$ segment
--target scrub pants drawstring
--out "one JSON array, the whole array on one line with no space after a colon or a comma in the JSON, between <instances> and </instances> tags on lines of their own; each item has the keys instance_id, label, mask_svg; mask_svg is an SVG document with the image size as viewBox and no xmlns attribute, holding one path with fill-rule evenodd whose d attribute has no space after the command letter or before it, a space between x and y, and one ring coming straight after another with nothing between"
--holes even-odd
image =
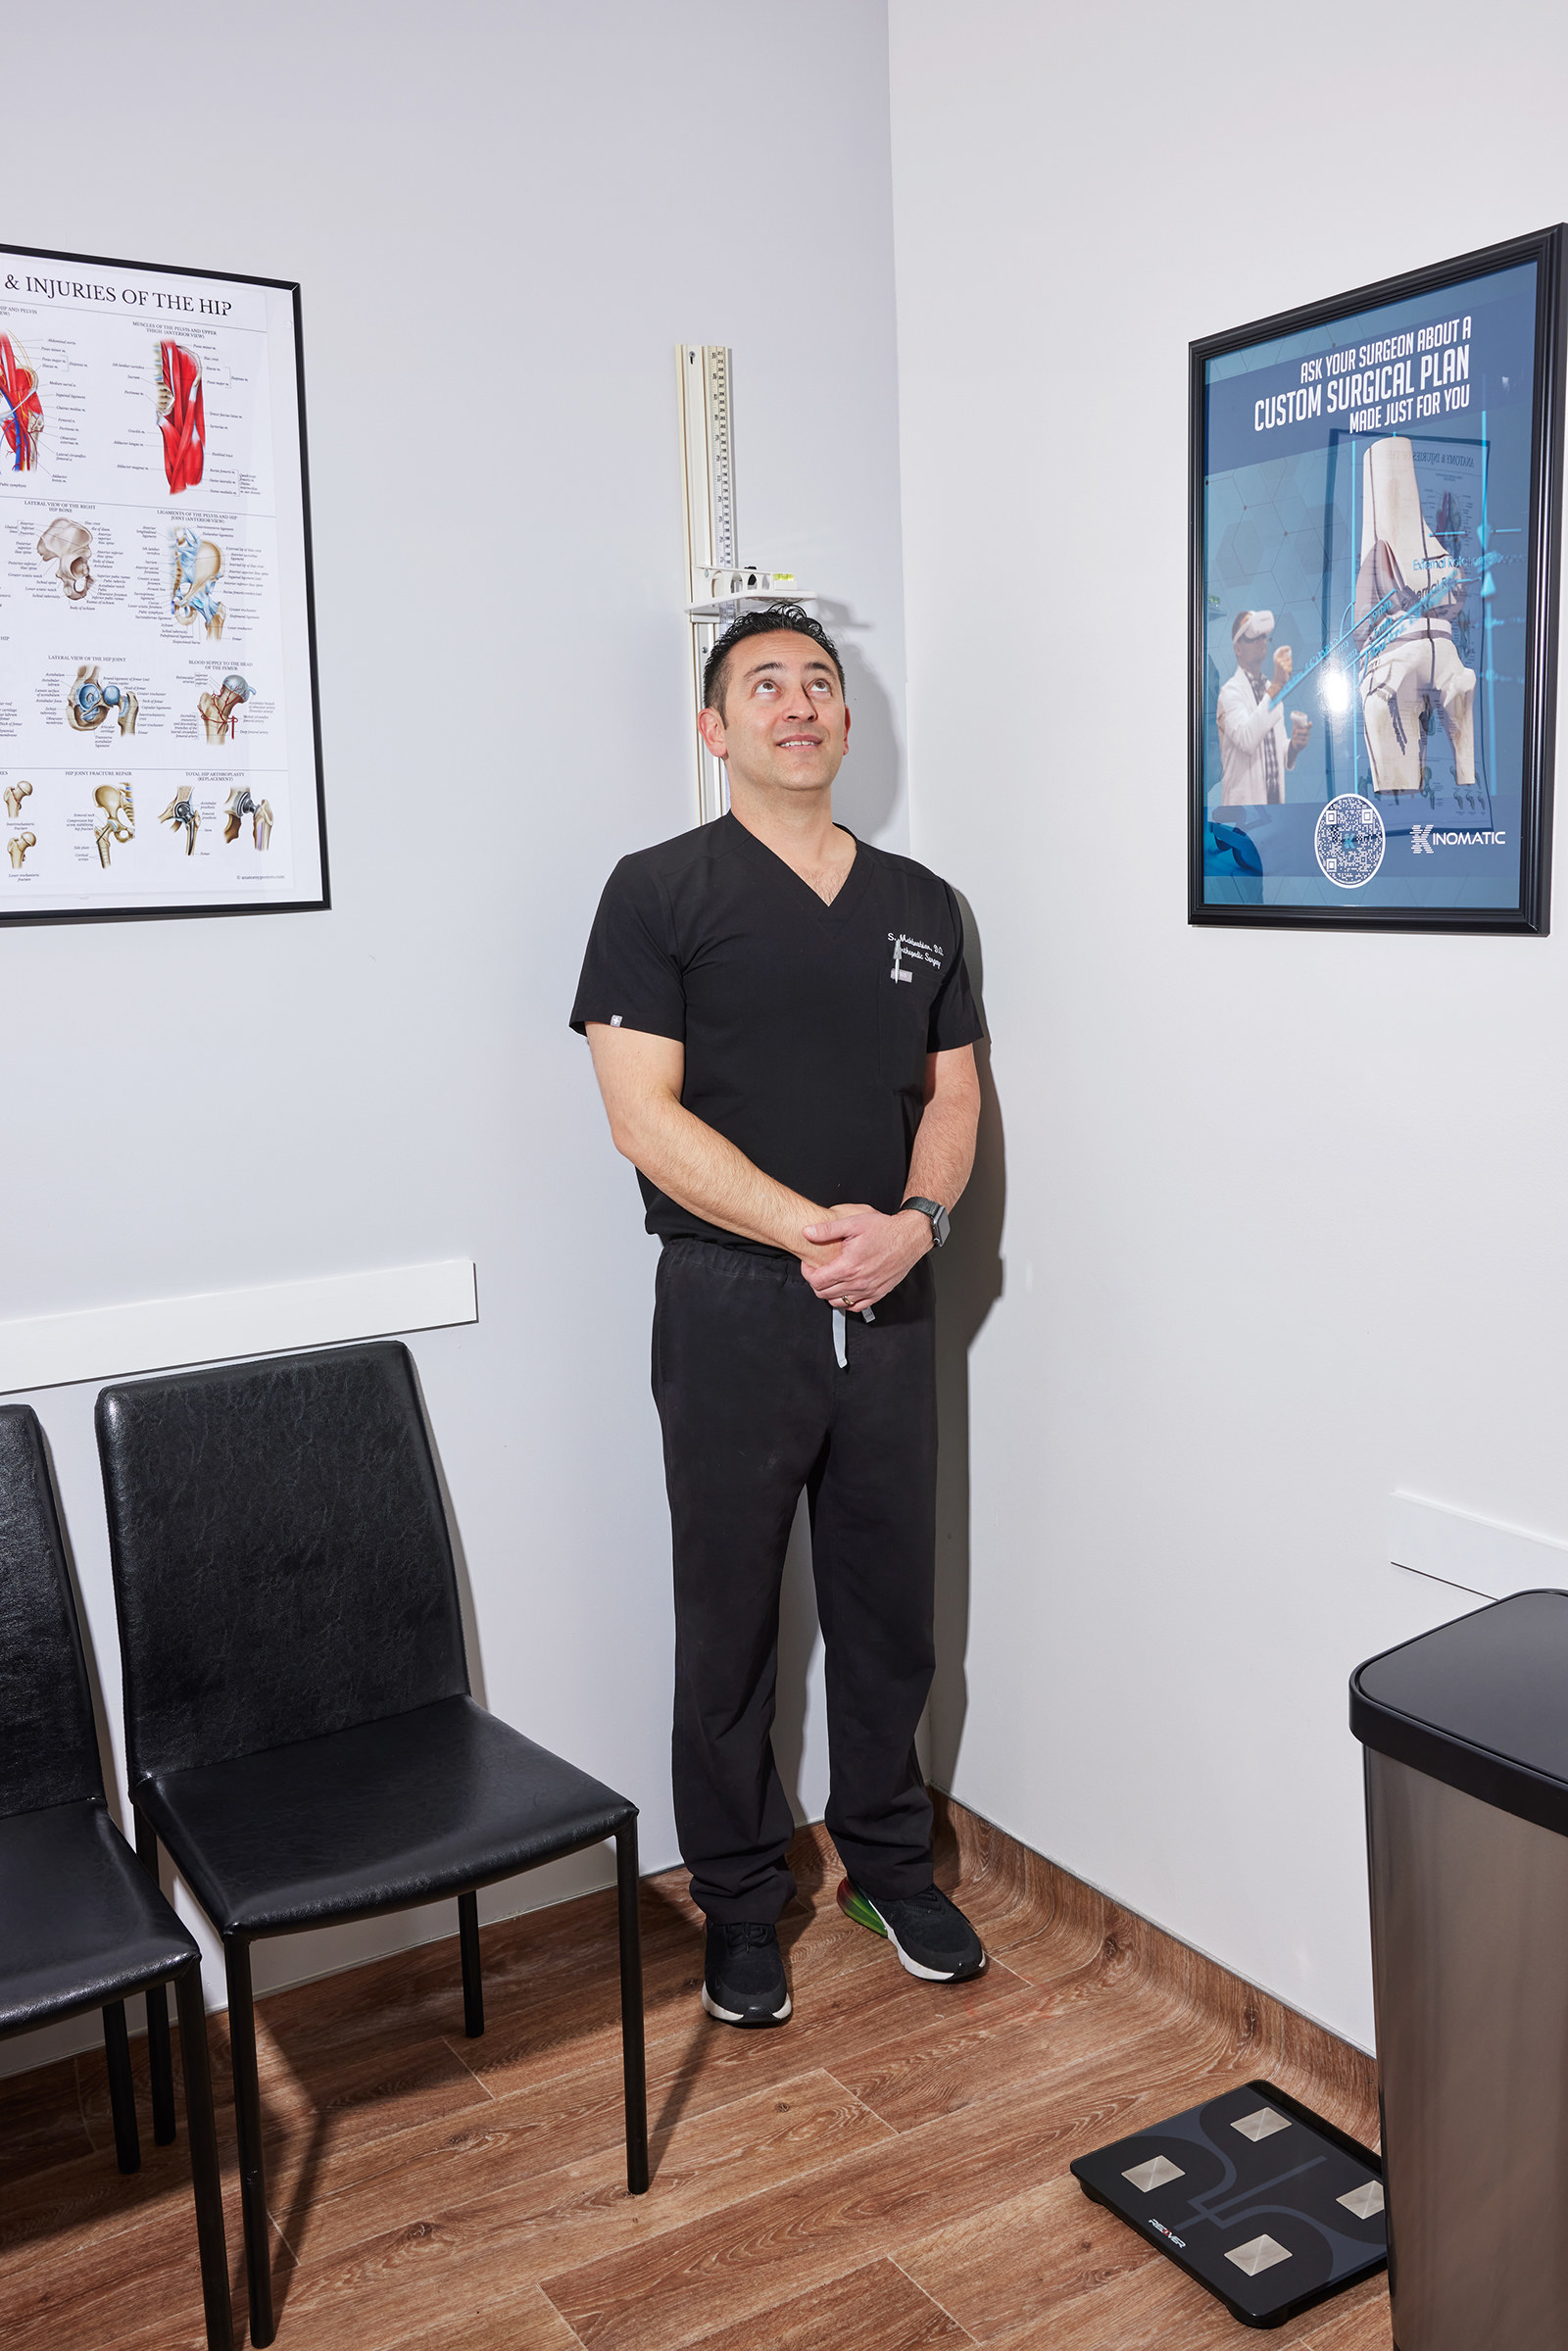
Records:
<instances>
[{"instance_id":1,"label":"scrub pants drawstring","mask_svg":"<svg viewBox=\"0 0 1568 2351\"><path fill-rule=\"evenodd\" d=\"M847 1325L845 1309L835 1307L832 1311L834 1352L838 1368L847 1372L849 1368L847 1349ZM870 1306L860 1310L861 1319L869 1325L876 1319Z\"/></svg>"}]
</instances>

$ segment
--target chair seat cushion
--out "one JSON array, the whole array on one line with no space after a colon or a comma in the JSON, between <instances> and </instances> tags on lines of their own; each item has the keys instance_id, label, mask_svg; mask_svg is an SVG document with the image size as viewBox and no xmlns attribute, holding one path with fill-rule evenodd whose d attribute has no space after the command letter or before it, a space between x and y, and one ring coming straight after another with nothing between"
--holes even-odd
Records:
<instances>
[{"instance_id":1,"label":"chair seat cushion","mask_svg":"<svg viewBox=\"0 0 1568 2351\"><path fill-rule=\"evenodd\" d=\"M288 1745L144 1780L132 1791L220 1933L264 1935L393 1910L498 1880L608 1837L636 1816L631 1802L513 1730L464 1695Z\"/></svg>"},{"instance_id":2,"label":"chair seat cushion","mask_svg":"<svg viewBox=\"0 0 1568 2351\"><path fill-rule=\"evenodd\" d=\"M110 1818L102 1801L94 1798L0 1818L0 2035L121 1999L184 1970L199 1954L194 1942Z\"/></svg>"}]
</instances>

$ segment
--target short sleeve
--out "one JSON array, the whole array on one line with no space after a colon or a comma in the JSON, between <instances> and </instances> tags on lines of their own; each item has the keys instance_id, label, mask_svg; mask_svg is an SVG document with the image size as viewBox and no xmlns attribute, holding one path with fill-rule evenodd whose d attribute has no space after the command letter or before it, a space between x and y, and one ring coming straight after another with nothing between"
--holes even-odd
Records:
<instances>
[{"instance_id":1,"label":"short sleeve","mask_svg":"<svg viewBox=\"0 0 1568 2351\"><path fill-rule=\"evenodd\" d=\"M641 857L629 857L618 863L604 889L589 938L569 1025L582 1034L591 1021L685 1041L685 993L666 898L656 875Z\"/></svg>"},{"instance_id":2,"label":"short sleeve","mask_svg":"<svg viewBox=\"0 0 1568 2351\"><path fill-rule=\"evenodd\" d=\"M971 992L964 955L962 915L951 888L945 890L956 948L942 976L933 999L928 1019L927 1053L952 1051L981 1040L986 1033Z\"/></svg>"}]
</instances>

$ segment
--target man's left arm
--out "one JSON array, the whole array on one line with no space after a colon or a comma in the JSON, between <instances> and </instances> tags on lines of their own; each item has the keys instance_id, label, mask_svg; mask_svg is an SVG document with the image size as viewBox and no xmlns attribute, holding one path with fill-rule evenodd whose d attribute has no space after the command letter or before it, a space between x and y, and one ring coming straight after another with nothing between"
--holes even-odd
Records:
<instances>
[{"instance_id":1,"label":"man's left arm","mask_svg":"<svg viewBox=\"0 0 1568 2351\"><path fill-rule=\"evenodd\" d=\"M803 1263L803 1274L818 1297L834 1304L871 1305L899 1285L916 1261L935 1246L928 1218L916 1210L883 1214L867 1206L840 1206L828 1220L803 1228L803 1238L814 1245L842 1243L841 1250L825 1263ZM972 1044L927 1054L924 1107L914 1141L905 1196L928 1198L951 1210L966 1186L974 1160L981 1094Z\"/></svg>"}]
</instances>

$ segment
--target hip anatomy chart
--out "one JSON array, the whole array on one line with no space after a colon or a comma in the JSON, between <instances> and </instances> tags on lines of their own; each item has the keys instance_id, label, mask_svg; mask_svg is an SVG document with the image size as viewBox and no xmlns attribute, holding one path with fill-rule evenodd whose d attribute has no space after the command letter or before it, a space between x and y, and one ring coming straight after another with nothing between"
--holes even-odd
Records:
<instances>
[{"instance_id":1,"label":"hip anatomy chart","mask_svg":"<svg viewBox=\"0 0 1568 2351\"><path fill-rule=\"evenodd\" d=\"M76 259L0 245L0 921L314 907L327 904L317 723L297 288L284 283ZM158 818L137 825L136 801Z\"/></svg>"}]
</instances>

